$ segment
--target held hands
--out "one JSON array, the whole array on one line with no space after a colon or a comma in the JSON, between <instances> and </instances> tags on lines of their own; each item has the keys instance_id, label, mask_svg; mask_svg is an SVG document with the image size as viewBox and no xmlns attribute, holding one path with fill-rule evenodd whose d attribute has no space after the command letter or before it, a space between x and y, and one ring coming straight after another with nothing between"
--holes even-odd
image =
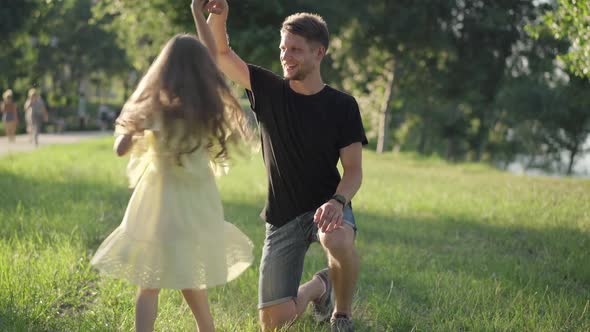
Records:
<instances>
[{"instance_id":1,"label":"held hands","mask_svg":"<svg viewBox=\"0 0 590 332\"><path fill-rule=\"evenodd\" d=\"M194 13L200 10L214 14L218 15L223 13L227 8L227 4L226 0L192 0L191 7Z\"/></svg>"},{"instance_id":2,"label":"held hands","mask_svg":"<svg viewBox=\"0 0 590 332\"><path fill-rule=\"evenodd\" d=\"M317 209L314 215L314 222L317 223L318 229L325 233L329 233L341 227L343 222L343 206L338 202L332 199L325 203Z\"/></svg>"}]
</instances>

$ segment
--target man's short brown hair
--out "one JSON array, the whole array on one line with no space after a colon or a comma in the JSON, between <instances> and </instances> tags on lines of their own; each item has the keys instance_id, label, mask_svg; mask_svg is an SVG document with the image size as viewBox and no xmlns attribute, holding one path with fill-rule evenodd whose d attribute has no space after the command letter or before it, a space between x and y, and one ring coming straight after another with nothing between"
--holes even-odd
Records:
<instances>
[{"instance_id":1,"label":"man's short brown hair","mask_svg":"<svg viewBox=\"0 0 590 332\"><path fill-rule=\"evenodd\" d=\"M304 37L309 42L316 42L324 46L327 51L329 43L329 33L327 25L323 18L317 14L305 13L297 13L287 17L282 24L281 32L287 32Z\"/></svg>"}]
</instances>

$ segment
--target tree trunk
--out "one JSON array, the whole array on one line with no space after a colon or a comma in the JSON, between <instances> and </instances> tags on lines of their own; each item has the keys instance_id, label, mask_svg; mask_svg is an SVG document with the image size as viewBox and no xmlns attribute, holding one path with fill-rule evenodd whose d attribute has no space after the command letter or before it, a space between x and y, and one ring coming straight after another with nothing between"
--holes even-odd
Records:
<instances>
[{"instance_id":1,"label":"tree trunk","mask_svg":"<svg viewBox=\"0 0 590 332\"><path fill-rule=\"evenodd\" d=\"M386 68L388 69L386 80L387 83L384 96L379 115L379 127L377 147L377 153L382 153L387 150L387 146L389 142L389 129L391 117L389 106L393 98L393 87L395 80L395 60L391 59Z\"/></svg>"},{"instance_id":2,"label":"tree trunk","mask_svg":"<svg viewBox=\"0 0 590 332\"><path fill-rule=\"evenodd\" d=\"M123 95L123 102L127 101L127 100L129 96L129 80L128 78L124 78L123 81L123 86L124 90Z\"/></svg>"},{"instance_id":3,"label":"tree trunk","mask_svg":"<svg viewBox=\"0 0 590 332\"><path fill-rule=\"evenodd\" d=\"M447 151L447 158L445 159L452 161L457 161L458 159L458 139L456 135L453 135L448 138Z\"/></svg>"},{"instance_id":4,"label":"tree trunk","mask_svg":"<svg viewBox=\"0 0 590 332\"><path fill-rule=\"evenodd\" d=\"M98 80L96 84L96 96L98 97L99 101L99 103L101 103L103 102L102 93L102 85L100 80Z\"/></svg>"},{"instance_id":5,"label":"tree trunk","mask_svg":"<svg viewBox=\"0 0 590 332\"><path fill-rule=\"evenodd\" d=\"M578 150L578 145L576 144L573 149L569 151L569 159L567 171L567 175L570 176L572 175L573 171L573 167L575 162L575 158L577 154Z\"/></svg>"},{"instance_id":6,"label":"tree trunk","mask_svg":"<svg viewBox=\"0 0 590 332\"><path fill-rule=\"evenodd\" d=\"M474 154L473 161L477 162L481 161L487 147L488 142L490 133L491 123L491 109L484 108L477 117L479 121L479 126L475 135L475 141L472 147ZM493 101L490 100L490 105Z\"/></svg>"},{"instance_id":7,"label":"tree trunk","mask_svg":"<svg viewBox=\"0 0 590 332\"><path fill-rule=\"evenodd\" d=\"M489 132L489 128L485 125L482 124L478 129L478 131L476 135L477 139L475 149L475 154L474 161L476 162L480 162L487 147Z\"/></svg>"},{"instance_id":8,"label":"tree trunk","mask_svg":"<svg viewBox=\"0 0 590 332\"><path fill-rule=\"evenodd\" d=\"M428 137L428 133L430 132L430 120L427 116L423 118L422 126L420 132L420 134L418 146L418 153L420 154L424 154L426 153L426 149Z\"/></svg>"}]
</instances>

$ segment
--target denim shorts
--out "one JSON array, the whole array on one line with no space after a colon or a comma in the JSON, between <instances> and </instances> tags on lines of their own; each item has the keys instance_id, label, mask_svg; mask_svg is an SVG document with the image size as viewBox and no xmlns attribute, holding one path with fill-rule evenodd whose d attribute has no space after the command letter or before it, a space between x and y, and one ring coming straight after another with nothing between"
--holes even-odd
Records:
<instances>
[{"instance_id":1,"label":"denim shorts","mask_svg":"<svg viewBox=\"0 0 590 332\"><path fill-rule=\"evenodd\" d=\"M259 281L259 309L289 301L296 298L302 275L305 255L311 243L319 241L317 224L313 222L314 211L310 211L299 216L280 227L266 223L266 234L261 259ZM343 223L350 225L356 231L356 225L351 205L347 205L343 210Z\"/></svg>"}]
</instances>

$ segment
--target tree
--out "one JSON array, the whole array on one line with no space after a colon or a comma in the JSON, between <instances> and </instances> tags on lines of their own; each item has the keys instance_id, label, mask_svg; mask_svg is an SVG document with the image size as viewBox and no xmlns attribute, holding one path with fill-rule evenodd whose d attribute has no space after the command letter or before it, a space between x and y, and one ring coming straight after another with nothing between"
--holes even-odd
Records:
<instances>
[{"instance_id":1,"label":"tree","mask_svg":"<svg viewBox=\"0 0 590 332\"><path fill-rule=\"evenodd\" d=\"M128 0L124 1L114 0L100 0L93 9L94 20L105 20L101 26L106 30L117 35L117 43L126 53L136 71L140 73L145 71L166 41L174 35L183 32L194 33L194 25L188 2L180 1L172 2L164 0ZM281 24L285 17L296 12L306 11L318 13L326 19L331 31L332 36L337 36L340 29L351 18L342 3L332 0L319 2L311 0L297 0L285 2L258 0L230 2L228 30L231 46L245 61L263 66L277 72L281 70L278 49ZM329 52L322 67L322 75L329 81L340 76L331 69L332 58Z\"/></svg>"},{"instance_id":2,"label":"tree","mask_svg":"<svg viewBox=\"0 0 590 332\"><path fill-rule=\"evenodd\" d=\"M344 84L346 88L359 94L365 94L367 101L363 103L365 118L376 119L377 147L378 152L383 152L389 149L392 137L389 130L392 125L398 126L405 122L403 118L392 113L394 108L399 111L403 106L406 99L403 91L417 81L414 69L426 63L444 63L448 45L448 37L439 22L448 18L452 1L440 1L434 4L411 1L374 1L369 3L363 2L353 2L349 4L355 13L336 41L333 53L335 67L343 73ZM422 87L426 96L429 85ZM440 70L436 66L434 71Z\"/></svg>"},{"instance_id":3,"label":"tree","mask_svg":"<svg viewBox=\"0 0 590 332\"><path fill-rule=\"evenodd\" d=\"M510 130L507 139L507 143L514 142L518 145L515 152L525 154L529 159L529 166L537 166L545 168L557 168L556 171L562 172L561 168L564 150L566 154L566 164L564 173L571 175L577 157L590 150L585 149L584 144L590 136L590 99L586 97L590 84L590 80L557 72L557 74L547 76L543 75L525 76L520 77L505 86L500 95L499 102L502 108L509 111L509 116L507 120Z\"/></svg>"},{"instance_id":4,"label":"tree","mask_svg":"<svg viewBox=\"0 0 590 332\"><path fill-rule=\"evenodd\" d=\"M53 2L45 7L43 13L32 28L32 36L36 41L36 47L39 53L38 60L35 67L35 73L40 76L47 74L51 75L57 92L63 95L76 94L81 87L81 82L95 72L104 72L114 75L125 72L128 67L124 51L115 44L115 35L102 29L99 22L91 22L93 0L64 0L59 2Z\"/></svg>"},{"instance_id":5,"label":"tree","mask_svg":"<svg viewBox=\"0 0 590 332\"><path fill-rule=\"evenodd\" d=\"M22 91L32 86L51 86L51 95L66 96L76 95L81 81L88 78L95 73L108 73L111 77L127 71L129 66L124 52L116 45L113 34L104 30L100 27L101 22L90 22L94 0L70 0L54 1L28 0L16 5L8 5L0 10L2 32L9 36L7 46L0 47L0 66L2 77L0 84Z\"/></svg>"},{"instance_id":6,"label":"tree","mask_svg":"<svg viewBox=\"0 0 590 332\"><path fill-rule=\"evenodd\" d=\"M194 34L194 25L188 1L146 0L101 0L93 9L95 19L110 18L104 26L108 30L116 33L119 46L125 49L136 70L141 71L146 69L168 39L178 33L186 32ZM320 2L310 0L282 1L250 0L230 2L228 30L231 45L245 61L258 64L276 71L281 70L277 51L280 38L279 32L282 22L287 15L300 11L316 12L325 16L333 33L337 31L343 19L349 17L343 13L344 9L333 0Z\"/></svg>"},{"instance_id":7,"label":"tree","mask_svg":"<svg viewBox=\"0 0 590 332\"><path fill-rule=\"evenodd\" d=\"M172 17L171 4L167 1L145 1L131 0L127 1L105 0L97 3L93 9L94 22L101 25L104 29L116 35L116 44L125 51L134 69L138 71L144 71L155 58L164 44L179 28L173 24ZM189 7L183 2L187 8Z\"/></svg>"},{"instance_id":8,"label":"tree","mask_svg":"<svg viewBox=\"0 0 590 332\"><path fill-rule=\"evenodd\" d=\"M4 4L0 8L0 34L3 40L2 47L0 47L0 86L7 87L13 87L17 78L23 76L28 75L35 56L29 39L26 33L31 25L32 19L38 11L39 3L34 0L25 0L18 2L12 2Z\"/></svg>"},{"instance_id":9,"label":"tree","mask_svg":"<svg viewBox=\"0 0 590 332\"><path fill-rule=\"evenodd\" d=\"M489 2L479 1L458 1L452 12L452 18L448 23L451 28L453 51L453 58L449 63L448 75L446 75L445 92L447 99L456 101L458 105L463 105L467 112L465 122L469 127L467 133L467 142L472 155L472 159L478 161L482 159L487 148L491 131L499 120L498 111L495 107L495 99L505 80L507 71L507 59L513 54L515 46L525 38L524 28L528 22L538 15L538 11L531 1L506 1Z\"/></svg>"},{"instance_id":10,"label":"tree","mask_svg":"<svg viewBox=\"0 0 590 332\"><path fill-rule=\"evenodd\" d=\"M585 152L584 145L590 133L590 104L586 95L590 83L588 79L583 79L573 76L556 57L566 51L570 45L568 40L556 40L552 34L544 32L531 39L523 39L508 62L510 76L505 81L496 101L496 107L501 111L505 130L503 138L497 145L502 150L502 146L509 147L510 153L506 158L512 158L516 154L527 155L529 166L552 168L556 171L571 174L577 157ZM567 159L565 169L561 169L563 159ZM532 28L528 25L527 30Z\"/></svg>"},{"instance_id":11,"label":"tree","mask_svg":"<svg viewBox=\"0 0 590 332\"><path fill-rule=\"evenodd\" d=\"M541 34L549 32L556 38L566 40L570 42L571 46L567 52L557 57L561 60L569 67L570 71L580 76L590 77L590 2L586 1L564 0L557 0L556 5L542 17L542 20L536 25L530 25L529 32L537 39Z\"/></svg>"}]
</instances>

